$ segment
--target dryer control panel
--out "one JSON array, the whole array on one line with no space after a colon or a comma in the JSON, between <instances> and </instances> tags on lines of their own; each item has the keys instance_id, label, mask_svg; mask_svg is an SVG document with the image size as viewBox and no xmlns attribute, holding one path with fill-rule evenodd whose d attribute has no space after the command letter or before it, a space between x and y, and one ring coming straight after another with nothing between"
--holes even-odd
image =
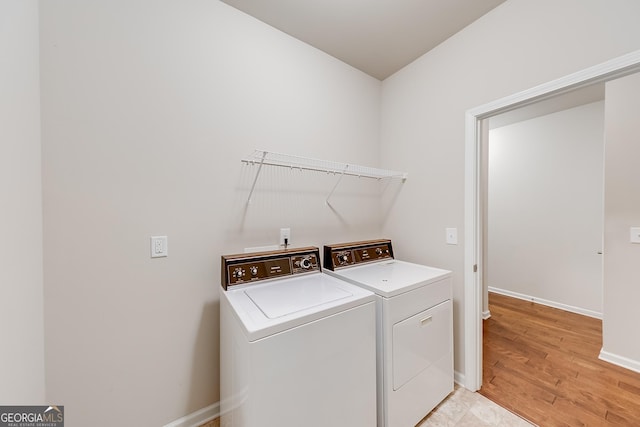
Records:
<instances>
[{"instance_id":1,"label":"dryer control panel","mask_svg":"<svg viewBox=\"0 0 640 427\"><path fill-rule=\"evenodd\" d=\"M245 284L281 277L321 271L319 252L319 247L306 247L297 249L230 255L222 255L221 260L221 285L225 290L230 286Z\"/></svg>"},{"instance_id":2,"label":"dryer control panel","mask_svg":"<svg viewBox=\"0 0 640 427\"><path fill-rule=\"evenodd\" d=\"M360 264L388 259L393 259L393 252L391 240L385 239L356 242L328 245L324 245L324 268L332 270L336 270L341 268Z\"/></svg>"}]
</instances>

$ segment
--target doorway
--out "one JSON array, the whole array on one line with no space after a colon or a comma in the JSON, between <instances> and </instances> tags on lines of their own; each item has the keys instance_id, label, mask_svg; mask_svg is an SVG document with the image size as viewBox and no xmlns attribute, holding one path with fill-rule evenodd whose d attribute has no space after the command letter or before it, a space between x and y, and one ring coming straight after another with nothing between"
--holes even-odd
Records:
<instances>
[{"instance_id":1,"label":"doorway","mask_svg":"<svg viewBox=\"0 0 640 427\"><path fill-rule=\"evenodd\" d=\"M483 186L482 178L486 168L483 161L482 137L488 132L485 119L528 105L598 83L631 74L640 70L640 50L556 80L470 110L466 112L465 154L465 241L464 299L465 323L465 388L476 392L482 386L482 319L484 295L483 274L483 264L484 246L483 225L484 211L482 190Z\"/></svg>"},{"instance_id":2,"label":"doorway","mask_svg":"<svg viewBox=\"0 0 640 427\"><path fill-rule=\"evenodd\" d=\"M602 318L602 252L604 229L604 84L601 83L488 119L490 129L482 147L487 159L484 164L482 193L484 206L483 239L484 263L483 267L484 303L483 317L487 317L487 291L493 292L597 318Z\"/></svg>"}]
</instances>

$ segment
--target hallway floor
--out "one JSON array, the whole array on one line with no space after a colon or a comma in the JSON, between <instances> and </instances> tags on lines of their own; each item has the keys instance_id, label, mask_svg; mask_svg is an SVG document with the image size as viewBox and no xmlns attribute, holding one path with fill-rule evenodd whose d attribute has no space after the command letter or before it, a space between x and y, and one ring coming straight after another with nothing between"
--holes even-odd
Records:
<instances>
[{"instance_id":1,"label":"hallway floor","mask_svg":"<svg viewBox=\"0 0 640 427\"><path fill-rule=\"evenodd\" d=\"M598 426L621 425L640 426L640 374L598 359L602 345L602 321L597 319L494 293L489 293L489 307L492 316L484 322L484 337L483 384L479 393L539 425L568 426Z\"/></svg>"}]
</instances>

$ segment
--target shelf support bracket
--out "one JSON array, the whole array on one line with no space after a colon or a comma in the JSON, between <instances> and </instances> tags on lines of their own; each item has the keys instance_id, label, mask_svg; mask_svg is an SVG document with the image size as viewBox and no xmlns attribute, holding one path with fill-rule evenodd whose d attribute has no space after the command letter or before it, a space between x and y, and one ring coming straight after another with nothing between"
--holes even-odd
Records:
<instances>
[{"instance_id":1,"label":"shelf support bracket","mask_svg":"<svg viewBox=\"0 0 640 427\"><path fill-rule=\"evenodd\" d=\"M247 200L247 204L250 204L251 202L252 195L254 191L258 178L261 172L261 170L264 164L265 158L267 156L268 152L264 151L262 154L262 157L260 161L258 169L254 178L252 186Z\"/></svg>"},{"instance_id":2,"label":"shelf support bracket","mask_svg":"<svg viewBox=\"0 0 640 427\"><path fill-rule=\"evenodd\" d=\"M329 200L341 181L350 165L346 164L345 167L341 173L339 177L331 191L326 198L325 203L330 206Z\"/></svg>"}]
</instances>

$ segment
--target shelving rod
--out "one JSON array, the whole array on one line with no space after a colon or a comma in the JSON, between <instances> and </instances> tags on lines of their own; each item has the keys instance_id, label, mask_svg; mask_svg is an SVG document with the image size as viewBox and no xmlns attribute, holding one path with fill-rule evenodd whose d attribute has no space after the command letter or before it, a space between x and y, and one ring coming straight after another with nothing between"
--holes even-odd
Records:
<instances>
[{"instance_id":1,"label":"shelving rod","mask_svg":"<svg viewBox=\"0 0 640 427\"><path fill-rule=\"evenodd\" d=\"M342 172L334 186L331 191L327 196L325 202L328 205L330 205L329 200L332 195L338 186L342 179L346 173L348 168L349 168L349 165L347 164Z\"/></svg>"},{"instance_id":2,"label":"shelving rod","mask_svg":"<svg viewBox=\"0 0 640 427\"><path fill-rule=\"evenodd\" d=\"M265 150L262 155L262 158L259 165L258 171L257 171L247 200L247 204L250 204L251 202L252 195L254 191L256 184L262 168L263 167L265 158L268 153Z\"/></svg>"},{"instance_id":3,"label":"shelving rod","mask_svg":"<svg viewBox=\"0 0 640 427\"><path fill-rule=\"evenodd\" d=\"M255 161L246 159L242 159L241 162L248 164L253 164L258 163L261 167L262 165L283 167L300 170L330 173L350 176L381 180L387 178L397 178L405 180L406 178L405 174L401 174L385 176L377 176L370 174L354 172L344 172L336 169L295 165L290 165L266 161Z\"/></svg>"}]
</instances>

